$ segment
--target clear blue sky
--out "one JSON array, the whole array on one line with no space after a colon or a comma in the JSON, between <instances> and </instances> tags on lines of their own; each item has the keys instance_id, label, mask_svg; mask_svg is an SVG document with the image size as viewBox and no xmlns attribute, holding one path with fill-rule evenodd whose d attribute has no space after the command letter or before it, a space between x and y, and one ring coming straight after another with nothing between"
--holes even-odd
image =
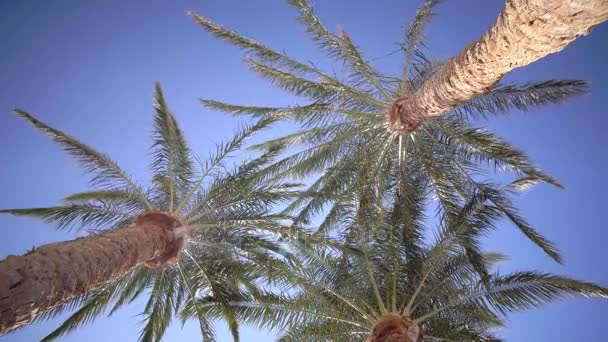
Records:
<instances>
[{"instance_id":1,"label":"clear blue sky","mask_svg":"<svg viewBox=\"0 0 608 342\"><path fill-rule=\"evenodd\" d=\"M185 12L192 9L289 54L327 65L295 20L295 12L280 0L256 1L233 0L41 1L0 1L0 146L0 208L54 205L62 196L86 189L86 181L78 167L59 148L9 112L17 105L111 155L141 182L147 181L148 148L151 138L153 81L161 80L167 97L195 151L204 157L216 141L228 137L238 122L200 107L196 98L204 97L246 104L272 105L292 104L296 101L246 70L238 50L209 36L195 25ZM515 81L574 78L591 82L591 92L566 104L484 122L521 148L566 185L564 192L542 185L517 201L526 217L560 246L567 265L554 265L506 223L488 242L487 247L512 255L512 261L502 269L527 268L556 272L608 285L606 208L608 191L606 139L608 92L608 24L604 24L563 52L512 73L507 79ZM396 48L404 27L421 1L409 0L315 0L318 13L330 29L341 24L369 58L381 57ZM575 298L511 317L503 336L512 341L607 341L608 302ZM484 32L495 20L505 1L453 0L440 6L426 37L431 57L449 58ZM32 220L0 216L0 259L9 254L21 254L35 245L74 237L68 233L54 231L50 226ZM134 341L138 335L142 301L67 336L64 341ZM62 318L34 325L0 338L0 342L37 340L60 323ZM197 326L190 322L182 329L178 323L169 328L165 341L199 341ZM398 73L403 58L397 54L379 59L376 64L386 73ZM270 340L270 336L247 327L241 334L244 342ZM218 325L220 341L230 341L225 328Z\"/></svg>"}]
</instances>

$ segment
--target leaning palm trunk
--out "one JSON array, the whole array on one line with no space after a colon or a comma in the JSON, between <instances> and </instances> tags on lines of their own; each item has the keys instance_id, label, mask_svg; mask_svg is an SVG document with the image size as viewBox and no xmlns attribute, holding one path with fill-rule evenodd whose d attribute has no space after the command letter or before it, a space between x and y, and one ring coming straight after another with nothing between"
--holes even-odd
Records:
<instances>
[{"instance_id":1,"label":"leaning palm trunk","mask_svg":"<svg viewBox=\"0 0 608 342\"><path fill-rule=\"evenodd\" d=\"M140 216L128 227L89 237L69 241L48 244L38 248L22 256L9 256L0 262L0 335L31 321L37 314L77 296L85 294L100 285L124 274L142 263L152 267L160 267L168 265L179 254L182 238L177 237L175 228L180 226L178 221L167 215L155 212L151 212Z\"/></svg>"},{"instance_id":2,"label":"leaning palm trunk","mask_svg":"<svg viewBox=\"0 0 608 342\"><path fill-rule=\"evenodd\" d=\"M425 118L445 114L466 101L489 90L507 73L515 69L529 64L549 54L560 51L580 36L588 34L594 26L608 19L608 0L508 0L505 8L492 28L482 37L465 48L462 52L447 63L412 96L404 96L396 101L390 113L391 126L394 130L411 131L418 127Z\"/></svg>"}]
</instances>

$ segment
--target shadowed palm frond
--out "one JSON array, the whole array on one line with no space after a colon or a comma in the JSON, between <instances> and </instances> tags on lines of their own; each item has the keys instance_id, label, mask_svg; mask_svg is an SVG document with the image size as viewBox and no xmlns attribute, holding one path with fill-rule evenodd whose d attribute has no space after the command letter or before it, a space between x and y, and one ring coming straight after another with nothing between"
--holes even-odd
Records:
<instances>
[{"instance_id":1,"label":"shadowed palm frond","mask_svg":"<svg viewBox=\"0 0 608 342\"><path fill-rule=\"evenodd\" d=\"M479 95L467 103L455 110L455 114L466 116L472 118L486 118L491 115L499 114L503 113L508 114L511 110L516 109L520 111L527 111L544 105L562 103L574 97L584 94L588 88L588 84L580 80L549 80L540 82L532 82L519 85L497 85L490 93Z\"/></svg>"},{"instance_id":2,"label":"shadowed palm frond","mask_svg":"<svg viewBox=\"0 0 608 342\"><path fill-rule=\"evenodd\" d=\"M105 285L95 290L88 294L75 298L64 304L58 306L36 317L35 321L40 321L50 319L66 311L73 311L69 318L65 321L55 330L42 339L44 341L51 341L63 336L84 325L90 324L99 316L106 311L110 304L116 300L116 303L108 315L111 315L120 307L126 303L127 297L131 302L146 286L151 278L151 271L145 268L140 268L122 276L111 283Z\"/></svg>"},{"instance_id":3,"label":"shadowed palm frond","mask_svg":"<svg viewBox=\"0 0 608 342\"><path fill-rule=\"evenodd\" d=\"M425 0L423 4L416 12L414 20L409 24L405 33L405 42L403 48L405 52L405 58L399 90L399 95L404 95L408 93L410 68L413 62L415 57L425 58L420 49L424 38L424 29L430 20L433 14L432 9L442 1L438 0Z\"/></svg>"}]
</instances>

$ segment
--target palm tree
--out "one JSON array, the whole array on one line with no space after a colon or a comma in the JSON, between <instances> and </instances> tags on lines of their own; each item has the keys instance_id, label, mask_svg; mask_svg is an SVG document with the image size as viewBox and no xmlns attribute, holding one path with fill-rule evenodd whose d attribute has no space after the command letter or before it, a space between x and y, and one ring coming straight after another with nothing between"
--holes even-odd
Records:
<instances>
[{"instance_id":1,"label":"palm tree","mask_svg":"<svg viewBox=\"0 0 608 342\"><path fill-rule=\"evenodd\" d=\"M500 341L495 335L497 328L504 326L504 318L510 313L537 307L545 303L573 295L608 299L608 289L594 284L556 275L531 271L521 271L504 274L496 272L481 273L471 261L467 246L477 249L479 238L491 231L502 215L499 209L480 194L458 210L457 216L447 217L440 221L431 238L425 240L410 237L423 235L430 236L422 220L410 218L423 216L423 207L397 197L394 204L369 202L363 191L342 216L344 223L340 236L358 253L346 253L320 248L304 248L296 244L290 248L300 261L282 267L289 268L283 294L274 298L272 304L256 302L233 303L236 313L242 320L262 327L280 329L285 331L280 341L360 341L381 342L458 341ZM479 252L479 262L490 270L506 257L499 254ZM219 311L210 303L206 303L205 310L214 313Z\"/></svg>"},{"instance_id":2,"label":"palm tree","mask_svg":"<svg viewBox=\"0 0 608 342\"><path fill-rule=\"evenodd\" d=\"M344 67L343 79L326 73L312 65L306 64L221 26L198 14L192 14L196 22L212 34L245 50L249 57L247 61L251 69L278 86L295 95L308 98L309 104L290 107L259 107L235 105L213 100L201 100L205 106L237 115L244 114L259 118L291 119L303 126L303 130L257 145L253 148L268 151L284 150L290 147L296 151L273 164L267 170L270 175L298 179L321 173L309 188L306 196L300 198L289 209L299 209L296 224L306 223L337 198L350 196L356 190L359 166L363 164L373 172L372 182L399 184L398 179L402 174L417 173L417 180L438 200L440 213L445 213L467 201L476 192L492 193L495 205L531 240L538 245L552 258L559 262L561 258L556 248L517 213L507 195L511 188L495 191L499 187L488 182L479 181L480 177L491 173L492 168L512 171L526 178L513 186L521 190L527 185L542 181L561 187L559 183L539 169L522 153L492 133L469 125L470 120L516 109L524 111L542 105L561 102L584 92L586 83L574 80L553 80L516 85L497 84L486 92L463 103L447 115L426 120L419 130L395 128L393 103L405 93L414 94L445 64L429 60L421 50L423 29L439 1L425 1L406 31L404 73L399 77L388 77L381 74L368 63L343 29L337 36L326 28L305 0L288 0L300 13L299 19L322 50ZM325 220L330 224L339 217L340 207L333 206Z\"/></svg>"},{"instance_id":3,"label":"palm tree","mask_svg":"<svg viewBox=\"0 0 608 342\"><path fill-rule=\"evenodd\" d=\"M579 37L588 34L594 26L608 19L608 1L604 0L572 1L556 0L508 0L504 9L493 26L481 38L469 45L444 65L414 93L405 92L394 102L391 110L394 114L391 118L392 127L402 127L406 130L412 130L419 126L425 118L446 114L475 97L485 93L501 80L504 75L517 68L525 66L550 54L558 52ZM427 4L439 2L434 0L427 0Z\"/></svg>"},{"instance_id":4,"label":"palm tree","mask_svg":"<svg viewBox=\"0 0 608 342\"><path fill-rule=\"evenodd\" d=\"M225 159L241 146L246 137L270 124L270 120L262 120L241 130L232 140L220 145L212 156L198 167L178 125L166 104L161 88L156 84L152 173L152 185L145 189L138 185L111 159L63 132L39 121L25 111L16 110L17 114L50 137L78 160L90 176L95 189L67 196L59 206L40 208L2 210L1 213L38 218L54 224L61 229L87 230L89 234L75 240L44 245L22 256L10 256L0 262L0 333L5 333L34 319L46 319L66 310L76 310L64 323L45 339L52 339L89 322L109 308L111 313L146 292L149 298L144 311L143 328L140 338L146 341L159 340L170 323L173 313L199 296L212 294L215 301L226 304L224 297L238 289L254 297L261 293L258 282L269 268L281 258L282 251L272 233L289 238L291 232L276 223L285 217L271 211L274 205L294 196L296 184L266 181L260 175L260 169L273 158L273 152L232 167ZM223 305L223 316L228 322L234 336L238 340L238 324L229 306ZM197 316L205 340L213 340L212 324L203 316Z\"/></svg>"}]
</instances>

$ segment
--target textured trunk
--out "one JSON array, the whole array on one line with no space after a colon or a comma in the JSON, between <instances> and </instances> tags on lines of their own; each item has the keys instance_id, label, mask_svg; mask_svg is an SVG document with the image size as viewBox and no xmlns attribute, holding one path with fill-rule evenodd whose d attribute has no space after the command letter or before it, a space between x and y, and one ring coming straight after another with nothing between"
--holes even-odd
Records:
<instances>
[{"instance_id":1,"label":"textured trunk","mask_svg":"<svg viewBox=\"0 0 608 342\"><path fill-rule=\"evenodd\" d=\"M180 222L163 213L148 213L139 217L128 227L111 231L106 233L65 242L53 243L42 246L22 256L9 256L0 262L0 335L28 322L38 314L73 297L84 294L100 285L125 273L143 263L149 263L153 266L161 266L180 253L175 254L176 244L181 246L181 239L174 239L173 228L178 227Z\"/></svg>"},{"instance_id":2,"label":"textured trunk","mask_svg":"<svg viewBox=\"0 0 608 342\"><path fill-rule=\"evenodd\" d=\"M460 54L453 58L426 82L414 95L397 99L389 112L391 129L398 131L414 131L425 118L445 114L464 102L491 89L504 75L513 69L527 65L549 54L560 51L580 36L588 34L594 26L608 19L608 0L507 0L506 6L493 26L487 33L464 49Z\"/></svg>"},{"instance_id":3,"label":"textured trunk","mask_svg":"<svg viewBox=\"0 0 608 342\"><path fill-rule=\"evenodd\" d=\"M422 342L423 338L418 325L412 320L397 313L387 313L380 317L374 326L371 334L368 340L370 342Z\"/></svg>"}]
</instances>

